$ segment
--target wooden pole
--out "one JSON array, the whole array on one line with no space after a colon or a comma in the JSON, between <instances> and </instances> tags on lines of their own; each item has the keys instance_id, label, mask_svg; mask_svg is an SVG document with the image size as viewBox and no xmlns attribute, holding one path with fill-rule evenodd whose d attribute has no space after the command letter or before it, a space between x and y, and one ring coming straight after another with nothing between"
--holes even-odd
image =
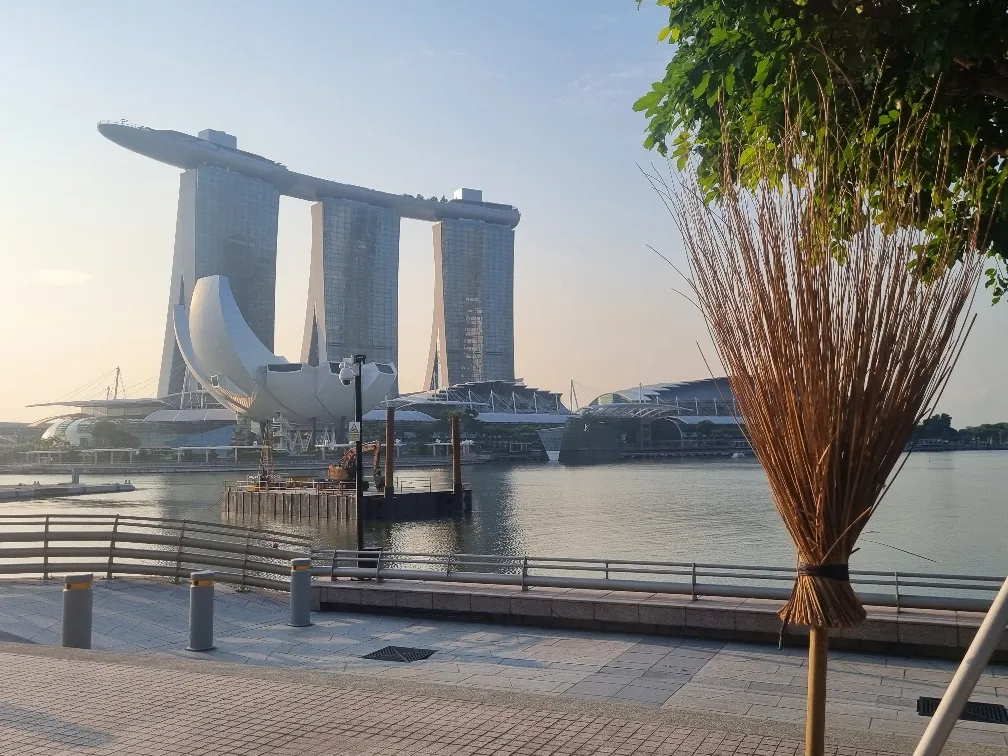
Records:
<instances>
[{"instance_id":1,"label":"wooden pole","mask_svg":"<svg viewBox=\"0 0 1008 756\"><path fill-rule=\"evenodd\" d=\"M825 748L825 714L828 644L828 627L810 627L809 642L807 703L805 756L823 756Z\"/></svg>"},{"instance_id":2,"label":"wooden pole","mask_svg":"<svg viewBox=\"0 0 1008 756\"><path fill-rule=\"evenodd\" d=\"M453 495L456 500L456 504L460 504L463 493L462 486L461 461L461 445L460 420L458 415L451 415L451 422L452 463L453 479Z\"/></svg>"},{"instance_id":3,"label":"wooden pole","mask_svg":"<svg viewBox=\"0 0 1008 756\"><path fill-rule=\"evenodd\" d=\"M395 440L394 423L395 409L391 405L387 407L386 418L385 461L385 496L386 500L391 500L394 496L394 487L393 483L395 447Z\"/></svg>"}]
</instances>

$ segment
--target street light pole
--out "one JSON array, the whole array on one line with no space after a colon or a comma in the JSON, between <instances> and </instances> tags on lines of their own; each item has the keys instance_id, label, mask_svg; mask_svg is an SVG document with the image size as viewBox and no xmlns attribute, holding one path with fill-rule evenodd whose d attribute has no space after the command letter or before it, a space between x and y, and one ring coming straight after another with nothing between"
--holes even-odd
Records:
<instances>
[{"instance_id":1,"label":"street light pole","mask_svg":"<svg viewBox=\"0 0 1008 756\"><path fill-rule=\"evenodd\" d=\"M353 359L355 402L355 419L358 429L358 434L356 442L356 516L357 538L357 550L361 552L364 548L363 505L363 462L362 455L363 451L362 432L362 394L361 377L362 367L366 359L365 354L354 354Z\"/></svg>"}]
</instances>

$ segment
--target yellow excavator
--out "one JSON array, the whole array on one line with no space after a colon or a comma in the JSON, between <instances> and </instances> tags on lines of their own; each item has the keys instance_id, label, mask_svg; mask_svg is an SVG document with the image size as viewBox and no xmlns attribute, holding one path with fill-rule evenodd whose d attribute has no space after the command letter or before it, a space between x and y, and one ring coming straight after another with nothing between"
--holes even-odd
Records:
<instances>
[{"instance_id":1,"label":"yellow excavator","mask_svg":"<svg viewBox=\"0 0 1008 756\"><path fill-rule=\"evenodd\" d=\"M356 446L350 446L338 463L329 465L328 472L328 481L340 484L354 482L356 473ZM380 493L384 488L384 480L381 468L381 461L382 445L379 440L362 445L362 452L373 451L373 475L377 489Z\"/></svg>"}]
</instances>

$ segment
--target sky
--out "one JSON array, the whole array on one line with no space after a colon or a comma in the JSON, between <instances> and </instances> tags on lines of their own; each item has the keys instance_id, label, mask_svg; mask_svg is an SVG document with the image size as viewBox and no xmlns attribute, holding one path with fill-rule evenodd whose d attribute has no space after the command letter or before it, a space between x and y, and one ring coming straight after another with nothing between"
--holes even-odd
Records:
<instances>
[{"instance_id":1,"label":"sky","mask_svg":"<svg viewBox=\"0 0 1008 756\"><path fill-rule=\"evenodd\" d=\"M515 240L515 370L527 383L565 393L575 380L581 404L604 392L635 385L709 377L702 354L718 366L701 317L678 293L678 276L648 245L682 264L682 243L673 221L640 171L660 159L641 146L646 121L630 106L662 73L671 50L655 40L666 18L660 8L627 0L515 0L495 4L457 0L291 3L24 3L0 0L0 314L0 420L37 421L57 411L25 406L65 397L119 366L128 397L154 394L167 311L179 170L126 151L98 135L97 121L125 119L148 126L194 133L209 127L237 135L239 147L283 163L293 170L395 193L449 195L460 186L483 189L485 200L516 205L523 215ZM993 308L981 293L976 327L939 406L957 426L1008 419L1008 394L1002 389L1008 354L1003 347L1008 303ZM404 219L401 230L399 326L400 384L404 391L421 389L434 305L431 225ZM275 351L299 360L310 259L310 204L284 197L280 200Z\"/></svg>"}]
</instances>

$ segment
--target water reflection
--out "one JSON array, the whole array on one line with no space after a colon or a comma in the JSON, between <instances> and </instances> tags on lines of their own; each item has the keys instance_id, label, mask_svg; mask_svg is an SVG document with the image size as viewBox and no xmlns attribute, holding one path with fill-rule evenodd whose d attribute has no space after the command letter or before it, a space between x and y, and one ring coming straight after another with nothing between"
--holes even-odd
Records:
<instances>
[{"instance_id":1,"label":"water reflection","mask_svg":"<svg viewBox=\"0 0 1008 756\"><path fill-rule=\"evenodd\" d=\"M791 565L795 553L773 504L762 468L753 460L682 460L579 467L554 465L474 466L463 471L474 490L472 515L437 521L367 523L366 543L400 551L548 555ZM1002 574L1008 573L1003 492L1008 485L1008 451L914 454L869 526L871 531L852 560L855 568ZM226 517L219 502L226 474L133 476L138 491L114 495L4 504L5 513L87 511L220 521L311 534L320 546L352 548L356 541L354 524L335 520L297 524ZM0 476L0 483L65 481L65 476ZM409 474L434 478L435 485L449 485L447 470L417 470ZM896 548L927 556L934 563L902 552ZM110 480L110 476L95 476L92 480Z\"/></svg>"}]
</instances>

